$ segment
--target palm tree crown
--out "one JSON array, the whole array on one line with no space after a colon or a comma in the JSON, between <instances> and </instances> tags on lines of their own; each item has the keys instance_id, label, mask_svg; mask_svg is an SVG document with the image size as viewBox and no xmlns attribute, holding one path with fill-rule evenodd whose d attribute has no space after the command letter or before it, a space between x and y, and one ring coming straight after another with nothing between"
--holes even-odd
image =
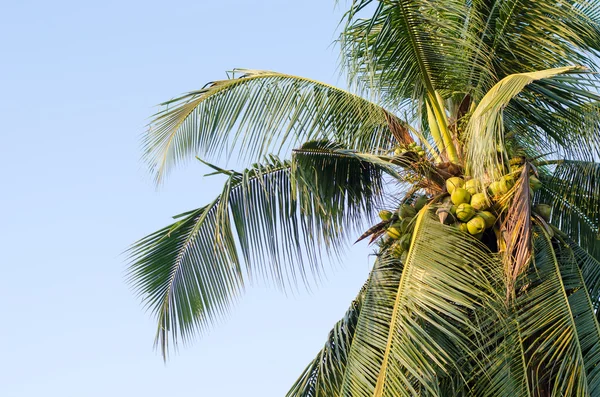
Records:
<instances>
[{"instance_id":1,"label":"palm tree crown","mask_svg":"<svg viewBox=\"0 0 600 397\"><path fill-rule=\"evenodd\" d=\"M600 111L595 64L600 48L600 1L451 0L354 0L346 13L339 41L351 88L350 92L317 81L270 71L236 69L231 76L167 102L153 120L144 139L144 157L159 183L174 166L199 155L204 163L227 177L222 193L209 204L176 217L176 222L138 241L130 248L130 281L158 319L157 342L166 356L171 344L190 338L224 314L251 277L265 277L283 288L309 282L321 273L321 252L335 256L348 239L368 240L378 248L371 274L343 318L334 326L323 348L290 389L287 396L600 396L600 228ZM252 165L243 171L226 170L208 162L237 151ZM378 212L381 222L371 221Z\"/></svg>"}]
</instances>

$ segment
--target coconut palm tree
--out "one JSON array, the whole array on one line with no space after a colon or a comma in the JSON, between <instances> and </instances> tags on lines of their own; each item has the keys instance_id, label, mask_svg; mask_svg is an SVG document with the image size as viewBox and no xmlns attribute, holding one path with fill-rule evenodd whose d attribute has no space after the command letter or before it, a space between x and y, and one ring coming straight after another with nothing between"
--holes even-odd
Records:
<instances>
[{"instance_id":1,"label":"coconut palm tree","mask_svg":"<svg viewBox=\"0 0 600 397\"><path fill-rule=\"evenodd\" d=\"M263 277L284 288L312 282L323 271L321 254L335 257L348 241L363 240L376 248L373 270L343 318L333 327L325 344L289 391L289 396L600 396L600 233L600 163L599 101L594 70L600 46L600 3L596 1L450 0L353 0L338 40L350 84L348 91L310 79L268 71L237 69L227 78L167 102L153 120L144 139L145 158L159 183L174 166L196 157L227 178L222 192L209 204L176 217L176 222L138 241L131 249L130 281L158 318L157 343L165 355L176 342L190 339L225 314L250 278ZM243 171L227 170L208 162L236 152L252 165Z\"/></svg>"}]
</instances>

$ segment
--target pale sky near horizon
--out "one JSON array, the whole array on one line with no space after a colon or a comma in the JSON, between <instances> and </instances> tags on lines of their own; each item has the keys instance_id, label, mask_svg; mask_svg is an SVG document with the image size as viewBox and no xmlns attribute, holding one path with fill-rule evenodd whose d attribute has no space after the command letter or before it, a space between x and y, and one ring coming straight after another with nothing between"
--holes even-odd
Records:
<instances>
[{"instance_id":1,"label":"pale sky near horizon","mask_svg":"<svg viewBox=\"0 0 600 397\"><path fill-rule=\"evenodd\" d=\"M288 296L264 286L250 287L228 319L214 326L210 333L179 349L165 365L153 346L155 323L125 282L126 263L122 252L135 240L171 222L171 216L198 207L212 200L222 186L218 177L202 178L207 169L194 162L174 172L164 186L157 190L140 161L140 136L155 104L214 80L225 78L225 71L237 67L274 70L308 77L345 87L344 78L338 78L338 49L332 44L343 9L334 8L335 1L233 0L207 1L74 1L4 0L0 5L0 115L3 121L0 147L2 228L0 241L2 273L0 334L3 344L0 366L0 397L213 396L282 396L322 346L333 324L341 318L367 276L372 261L364 244L353 247L318 290Z\"/></svg>"}]
</instances>

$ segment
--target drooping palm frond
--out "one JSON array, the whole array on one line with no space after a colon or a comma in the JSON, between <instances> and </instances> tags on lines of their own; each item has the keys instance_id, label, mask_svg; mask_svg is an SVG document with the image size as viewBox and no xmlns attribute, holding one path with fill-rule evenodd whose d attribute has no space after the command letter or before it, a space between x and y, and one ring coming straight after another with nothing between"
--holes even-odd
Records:
<instances>
[{"instance_id":1,"label":"drooping palm frond","mask_svg":"<svg viewBox=\"0 0 600 397\"><path fill-rule=\"evenodd\" d=\"M388 256L377 259L368 281L362 306L349 352L343 379L338 393L340 396L355 395L372 395L374 387L377 381L377 371L361 371L359 362L368 363L371 368L380 367L382 362L382 353L389 330L389 324L385 320L391 317L393 305L393 298L397 291L403 268L402 263ZM361 333L361 341L357 343L357 332ZM373 326L376 322L377 328ZM369 338L368 334L374 337Z\"/></svg>"},{"instance_id":2,"label":"drooping palm frond","mask_svg":"<svg viewBox=\"0 0 600 397\"><path fill-rule=\"evenodd\" d=\"M154 117L144 138L144 157L160 182L168 168L197 155L208 158L241 149L241 156L256 160L269 153L276 153L311 139L326 139L339 142L345 146L364 151L377 147L391 148L395 136L401 137L408 142L412 139L400 120L379 106L360 97L327 84L308 79L276 72L238 69L239 77L213 82L200 90L194 91L162 104L163 108Z\"/></svg>"},{"instance_id":3,"label":"drooping palm frond","mask_svg":"<svg viewBox=\"0 0 600 397\"><path fill-rule=\"evenodd\" d=\"M436 221L426 208L419 214L415 225L411 245L399 280L396 274L388 278L383 274L371 300L365 300L350 353L342 395L403 396L412 396L420 393L438 395L442 378L451 372L458 374L464 369L460 365L473 359L473 353L479 351L478 327L474 322L474 313L485 308L494 311L493 306L502 301L501 295L489 280L503 276L501 266L483 245L454 228L443 225Z\"/></svg>"},{"instance_id":4,"label":"drooping palm frond","mask_svg":"<svg viewBox=\"0 0 600 397\"><path fill-rule=\"evenodd\" d=\"M541 153L551 153L553 158L563 158L586 161L592 161L600 155L600 98L596 93L596 83L590 74L570 76L558 76L551 79L538 81L530 85L509 103L504 111L505 129L507 133L505 138L524 148L529 155L537 156Z\"/></svg>"},{"instance_id":5,"label":"drooping palm frond","mask_svg":"<svg viewBox=\"0 0 600 397\"><path fill-rule=\"evenodd\" d=\"M561 160L547 173L542 173L540 177L543 183L543 187L538 201L550 204L553 208L551 222L572 238L595 257L600 259L600 164L595 162Z\"/></svg>"},{"instance_id":6,"label":"drooping palm frond","mask_svg":"<svg viewBox=\"0 0 600 397\"><path fill-rule=\"evenodd\" d=\"M312 152L308 162L306 153L296 153L293 161L282 161L272 155L266 164L257 164L242 172L227 171L211 165L219 172L228 176L221 195L209 205L185 214L175 223L156 232L137 242L130 250L131 265L130 279L148 307L154 311L159 320L158 341L166 354L170 336L187 340L197 330L201 330L223 314L244 286L246 280L258 277L270 280L280 287L295 286L300 279L304 284L312 281L308 273L318 277L321 272L320 255L322 250L334 255L374 211L381 193L382 167L344 154ZM315 173L314 163L323 165L323 156L329 165ZM336 181L328 186L322 181Z\"/></svg>"},{"instance_id":7,"label":"drooping palm frond","mask_svg":"<svg viewBox=\"0 0 600 397\"><path fill-rule=\"evenodd\" d=\"M524 292L517 299L517 318L521 339L526 347L527 363L530 379L530 388L533 395L556 395L581 396L596 395L600 390L600 331L588 293L580 270L568 246L556 241L552 241L543 229L537 229L534 238L534 265L523 282Z\"/></svg>"},{"instance_id":8,"label":"drooping palm frond","mask_svg":"<svg viewBox=\"0 0 600 397\"><path fill-rule=\"evenodd\" d=\"M469 382L472 386L469 395L484 397L533 397L538 390L531 391L530 370L527 366L526 347L521 335L518 323L508 308L505 312L506 317L500 318L483 318L481 325L484 335L483 340L489 341L489 347L485 350L485 356L482 360L483 366L475 370Z\"/></svg>"},{"instance_id":9,"label":"drooping palm frond","mask_svg":"<svg viewBox=\"0 0 600 397\"><path fill-rule=\"evenodd\" d=\"M579 267L588 295L596 313L600 307L600 261L592 256L584 249L572 240L566 239L573 254L573 259Z\"/></svg>"},{"instance_id":10,"label":"drooping palm frond","mask_svg":"<svg viewBox=\"0 0 600 397\"><path fill-rule=\"evenodd\" d=\"M534 234L534 259L532 264L519 280L517 297L508 309L503 320L495 322L490 317L481 325L486 333L484 338L490 341L491 350L487 351L484 368L477 372L473 379L475 385L473 395L485 397L510 396L528 397L549 395L588 396L596 395L600 390L600 371L598 364L600 357L600 327L595 317L600 289L600 268L597 261L574 243L551 238L542 227L536 227Z\"/></svg>"},{"instance_id":11,"label":"drooping palm frond","mask_svg":"<svg viewBox=\"0 0 600 397\"><path fill-rule=\"evenodd\" d=\"M286 395L288 397L330 397L339 396L342 381L344 376L350 349L358 320L367 292L369 281L368 279L342 319L338 321L329 333L326 344L316 357L307 367ZM376 265L374 271L380 267Z\"/></svg>"},{"instance_id":12,"label":"drooping palm frond","mask_svg":"<svg viewBox=\"0 0 600 397\"><path fill-rule=\"evenodd\" d=\"M465 139L466 145L466 161L469 166L469 171L473 176L483 179L494 179L503 175L508 165L507 151L505 144L505 128L504 117L505 109L514 98L525 90L535 90L538 82L562 78L561 75L586 73L583 69L576 67L565 67L528 73L523 73L511 75L505 78L493 87L477 105L468 123ZM570 133L580 139L582 138L578 131L561 131L562 137L560 143L566 147L571 144ZM567 92L576 93L577 87L567 84L562 84L562 88ZM517 132L524 135L535 133L534 130L528 129ZM597 139L592 137L588 143L593 146ZM538 132L534 137L543 142Z\"/></svg>"}]
</instances>

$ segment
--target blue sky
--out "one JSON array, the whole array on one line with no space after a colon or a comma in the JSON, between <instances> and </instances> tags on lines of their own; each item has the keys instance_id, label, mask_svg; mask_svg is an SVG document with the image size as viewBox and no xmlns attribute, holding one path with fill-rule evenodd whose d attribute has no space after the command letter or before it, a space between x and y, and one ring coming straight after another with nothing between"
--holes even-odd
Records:
<instances>
[{"instance_id":1,"label":"blue sky","mask_svg":"<svg viewBox=\"0 0 600 397\"><path fill-rule=\"evenodd\" d=\"M0 114L2 122L0 151L2 227L0 242L2 273L0 332L4 344L0 370L0 395L4 397L57 396L61 397L198 395L207 396L282 396L323 344L330 328L342 315L366 278L371 263L366 246L354 247L318 291L288 296L260 285L250 289L228 319L189 346L182 346L166 365L153 349L154 322L124 281L126 265L121 252L135 240L171 222L170 216L199 206L213 199L220 187L218 178L201 178L208 171L196 163L180 169L157 191L140 161L140 136L155 104L225 76L225 71L237 67L277 70L344 86L344 79L338 79L336 47L330 46L342 11L334 9L334 1L313 0L217 1L48 1L4 0L0 6Z\"/></svg>"}]
</instances>

